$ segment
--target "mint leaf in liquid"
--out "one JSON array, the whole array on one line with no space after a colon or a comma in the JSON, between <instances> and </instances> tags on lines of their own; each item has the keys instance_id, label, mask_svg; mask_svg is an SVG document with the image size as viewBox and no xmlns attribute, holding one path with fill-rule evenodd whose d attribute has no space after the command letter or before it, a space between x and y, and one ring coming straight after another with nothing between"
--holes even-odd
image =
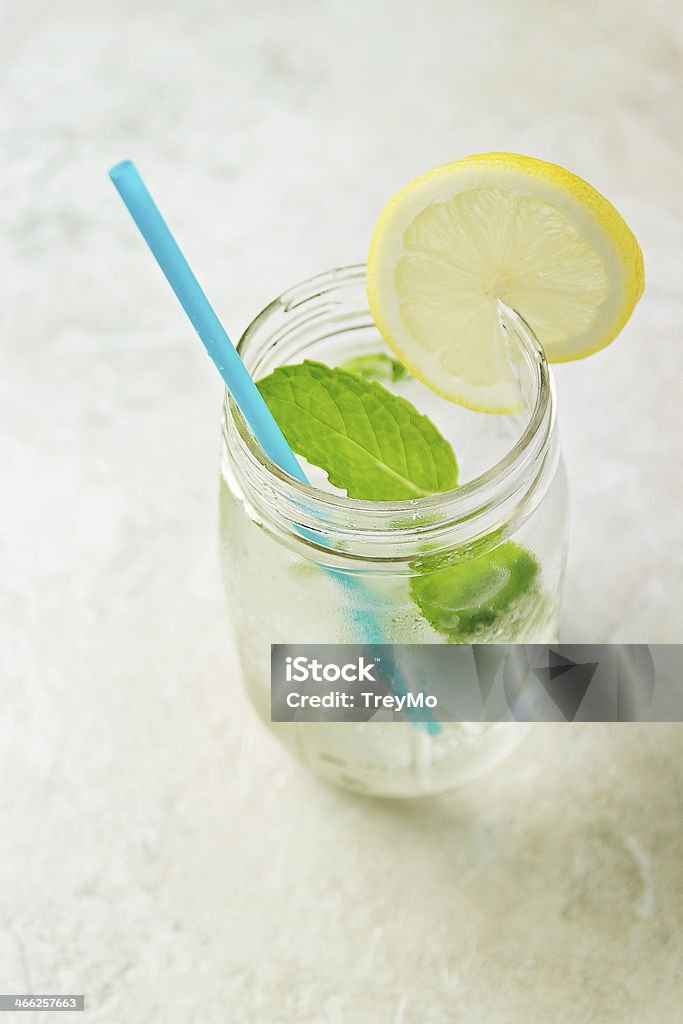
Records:
<instances>
[{"instance_id":1,"label":"mint leaf in liquid","mask_svg":"<svg viewBox=\"0 0 683 1024\"><path fill-rule=\"evenodd\" d=\"M420 574L412 577L410 587L412 596L424 617L434 628L451 642L462 643L475 642L494 630L505 619L509 618L537 593L540 570L538 563L530 552L512 541L508 541L477 558L457 562L453 555L449 562L441 556L435 556L431 564L429 557L420 561Z\"/></svg>"},{"instance_id":2,"label":"mint leaf in liquid","mask_svg":"<svg viewBox=\"0 0 683 1024\"><path fill-rule=\"evenodd\" d=\"M395 382L408 378L410 375L408 371L400 362L383 352L378 352L352 358L341 364L340 368L349 372L355 373L368 380Z\"/></svg>"}]
</instances>

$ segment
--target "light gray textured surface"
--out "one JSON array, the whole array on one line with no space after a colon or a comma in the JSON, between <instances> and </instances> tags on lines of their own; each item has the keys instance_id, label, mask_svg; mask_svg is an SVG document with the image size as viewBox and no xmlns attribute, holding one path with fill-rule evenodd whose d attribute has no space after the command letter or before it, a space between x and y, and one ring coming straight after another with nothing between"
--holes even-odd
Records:
<instances>
[{"instance_id":1,"label":"light gray textured surface","mask_svg":"<svg viewBox=\"0 0 683 1024\"><path fill-rule=\"evenodd\" d=\"M320 786L273 745L239 696L236 664L218 572L215 537L220 384L137 238L104 172L118 158L137 159L233 334L281 288L326 267L363 259L372 225L386 197L418 172L467 152L507 148L553 159L588 178L618 204L644 245L650 288L620 341L598 357L557 370L563 440L574 493L573 531L563 631L565 641L680 641L682 595L680 189L681 10L676 1L547 4L546 0L348 4L340 2L62 2L6 1L1 10L2 345L0 354L0 991L84 991L90 1022L277 1024L651 1024L677 1021L683 999L682 737L680 726L540 728L500 771L453 796L418 804L367 803Z\"/></svg>"}]
</instances>

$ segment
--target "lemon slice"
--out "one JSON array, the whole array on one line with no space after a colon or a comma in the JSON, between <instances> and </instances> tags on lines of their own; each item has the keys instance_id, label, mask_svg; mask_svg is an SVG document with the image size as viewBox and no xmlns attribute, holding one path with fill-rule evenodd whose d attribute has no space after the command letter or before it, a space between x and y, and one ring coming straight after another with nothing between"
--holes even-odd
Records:
<instances>
[{"instance_id":1,"label":"lemon slice","mask_svg":"<svg viewBox=\"0 0 683 1024\"><path fill-rule=\"evenodd\" d=\"M505 413L519 410L519 389L499 324L499 300L519 312L535 332L552 363L584 358L609 344L626 323L644 288L643 256L636 239L615 208L587 182L557 165L515 154L491 153L471 156L433 170L409 184L390 200L380 217L371 242L367 271L368 298L375 322L391 349L414 375L444 397L479 411Z\"/></svg>"}]
</instances>

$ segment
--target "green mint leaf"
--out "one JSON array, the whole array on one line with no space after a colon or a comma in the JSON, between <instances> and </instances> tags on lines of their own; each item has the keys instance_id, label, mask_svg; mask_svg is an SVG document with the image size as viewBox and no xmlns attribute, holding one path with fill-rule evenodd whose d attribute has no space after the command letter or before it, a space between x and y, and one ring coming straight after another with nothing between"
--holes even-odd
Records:
<instances>
[{"instance_id":1,"label":"green mint leaf","mask_svg":"<svg viewBox=\"0 0 683 1024\"><path fill-rule=\"evenodd\" d=\"M385 353L378 352L353 358L341 364L340 368L358 375L366 379L390 382L395 382L410 377L409 373L402 364Z\"/></svg>"},{"instance_id":2,"label":"green mint leaf","mask_svg":"<svg viewBox=\"0 0 683 1024\"><path fill-rule=\"evenodd\" d=\"M526 613L530 615L536 607L541 596L539 589L539 565L531 553L509 540L480 557L457 561L437 556L420 560L420 574L411 579L411 594L425 619L451 642L462 643L477 642L483 635L495 632L496 638L506 630L519 631ZM511 642L515 636L507 636Z\"/></svg>"},{"instance_id":3,"label":"green mint leaf","mask_svg":"<svg viewBox=\"0 0 683 1024\"><path fill-rule=\"evenodd\" d=\"M418 413L411 403L393 394L381 385L339 368L331 368L318 362L306 361L301 364L280 367L258 383L258 388L292 449L310 463L324 470L333 485L347 491L349 497L378 501L411 499L450 489L457 485L457 463L452 449L428 417Z\"/></svg>"}]
</instances>

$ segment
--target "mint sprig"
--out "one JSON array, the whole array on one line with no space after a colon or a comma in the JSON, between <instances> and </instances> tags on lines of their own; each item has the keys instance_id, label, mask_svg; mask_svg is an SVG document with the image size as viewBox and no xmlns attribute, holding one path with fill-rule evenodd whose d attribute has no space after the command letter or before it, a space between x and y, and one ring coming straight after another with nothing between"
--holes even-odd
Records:
<instances>
[{"instance_id":1,"label":"mint sprig","mask_svg":"<svg viewBox=\"0 0 683 1024\"><path fill-rule=\"evenodd\" d=\"M259 389L292 449L310 463L324 470L333 485L346 491L349 497L377 501L413 499L453 488L457 485L458 468L453 449L427 416L420 414L410 402L393 394L380 384L339 368L332 368L318 362L306 361L301 364L280 367L258 383Z\"/></svg>"},{"instance_id":2,"label":"mint sprig","mask_svg":"<svg viewBox=\"0 0 683 1024\"><path fill-rule=\"evenodd\" d=\"M456 487L459 468L452 448L428 417L420 414L411 403L391 393L378 382L341 368L334 368L308 360L301 364L281 367L257 383L260 391L294 452L326 472L331 483L354 498L376 501L412 499ZM414 561L409 593L426 621L450 643L472 643L491 635L515 635L526 616L533 615L541 597L539 564L529 551L509 540L492 549L487 546L496 540L490 534L481 553L475 544L470 550L428 555ZM373 373L378 367L371 362L361 364L357 369Z\"/></svg>"}]
</instances>

